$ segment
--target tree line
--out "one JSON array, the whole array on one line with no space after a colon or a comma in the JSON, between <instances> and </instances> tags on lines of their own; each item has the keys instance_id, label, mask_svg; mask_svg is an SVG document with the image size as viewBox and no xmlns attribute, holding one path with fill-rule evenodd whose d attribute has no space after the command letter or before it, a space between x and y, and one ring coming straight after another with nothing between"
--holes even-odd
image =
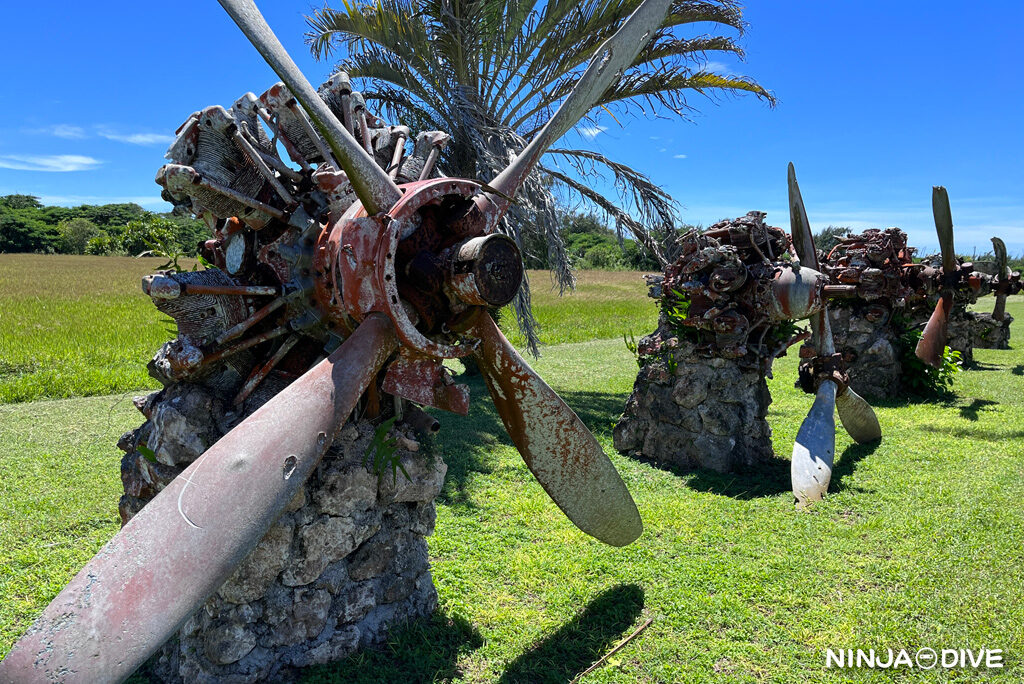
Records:
<instances>
[{"instance_id":1,"label":"tree line","mask_svg":"<svg viewBox=\"0 0 1024 684\"><path fill-rule=\"evenodd\" d=\"M147 251L157 251L166 255L196 256L198 245L213 235L202 221L170 214L150 212L133 203L124 203L67 207L43 205L38 197L21 194L0 196L0 253L18 252L136 256Z\"/></svg>"}]
</instances>

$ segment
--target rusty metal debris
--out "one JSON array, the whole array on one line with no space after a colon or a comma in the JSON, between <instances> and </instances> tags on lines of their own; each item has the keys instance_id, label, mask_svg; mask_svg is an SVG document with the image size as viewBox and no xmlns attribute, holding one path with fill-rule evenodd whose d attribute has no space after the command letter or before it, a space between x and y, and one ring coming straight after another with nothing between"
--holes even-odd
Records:
<instances>
[{"instance_id":1,"label":"rusty metal debris","mask_svg":"<svg viewBox=\"0 0 1024 684\"><path fill-rule=\"evenodd\" d=\"M692 231L681 237L679 258L666 268L664 279L655 284L661 289L662 313L697 337L701 353L739 361L743 365L769 373L772 361L801 337L784 325L793 319L805 318L824 305L826 278L810 268L801 268L793 261L789 238L783 230L765 224L765 213L755 211L737 219L716 223L705 231ZM640 353L650 355L658 352L659 340L647 338Z\"/></svg>"},{"instance_id":2,"label":"rusty metal debris","mask_svg":"<svg viewBox=\"0 0 1024 684\"><path fill-rule=\"evenodd\" d=\"M362 399L366 411L382 409L381 391L451 411L465 412L468 398L440 362L473 354L483 372L498 412L525 462L555 502L580 529L612 545L628 545L643 529L637 508L606 454L575 413L532 371L494 324L486 307L506 304L522 279L522 262L515 244L495 233L499 219L544 150L582 117L650 39L670 8L669 0L646 0L595 54L581 79L549 122L517 159L489 185L467 179L432 178L445 133L420 133L412 156L402 152L410 130L388 125L366 112L363 99L340 72L314 91L285 52L251 0L219 0L282 80L259 97L247 92L229 109L211 106L187 118L157 178L169 202L206 220L216 235L201 250L215 268L199 273L160 273L144 281L157 306L175 317L181 334L154 361L153 372L169 383L221 371L245 353L264 360L246 379L236 400L244 403L268 375L287 369L299 378L227 434L142 509L57 597L0 664L0 680L89 682L123 680L168 638L250 551L322 456L336 431ZM291 161L278 156L278 142ZM381 387L378 369L388 369Z\"/></svg>"}]
</instances>

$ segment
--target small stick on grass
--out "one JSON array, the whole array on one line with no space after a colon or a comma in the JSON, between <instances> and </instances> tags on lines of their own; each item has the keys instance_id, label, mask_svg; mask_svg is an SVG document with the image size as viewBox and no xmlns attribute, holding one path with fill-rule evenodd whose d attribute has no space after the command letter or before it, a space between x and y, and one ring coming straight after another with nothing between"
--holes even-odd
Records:
<instances>
[{"instance_id":1,"label":"small stick on grass","mask_svg":"<svg viewBox=\"0 0 1024 684\"><path fill-rule=\"evenodd\" d=\"M610 651L602 657L595 663L579 674L572 680L571 684L577 684L583 677L597 669L601 666L613 655L620 650L649 626L653 622L653 618L649 618Z\"/></svg>"}]
</instances>

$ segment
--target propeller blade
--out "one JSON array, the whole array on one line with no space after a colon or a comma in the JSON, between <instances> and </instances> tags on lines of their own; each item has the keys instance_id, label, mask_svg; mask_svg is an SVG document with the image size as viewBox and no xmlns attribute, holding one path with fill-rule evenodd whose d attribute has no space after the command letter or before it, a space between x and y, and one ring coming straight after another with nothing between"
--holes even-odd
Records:
<instances>
[{"instance_id":1,"label":"propeller blade","mask_svg":"<svg viewBox=\"0 0 1024 684\"><path fill-rule=\"evenodd\" d=\"M341 347L224 436L142 509L67 585L0 663L0 681L121 682L156 651L223 582L255 546L297 492L331 444L334 435L398 343L391 322L381 314L370 314Z\"/></svg>"},{"instance_id":2,"label":"propeller blade","mask_svg":"<svg viewBox=\"0 0 1024 684\"><path fill-rule=\"evenodd\" d=\"M803 506L823 498L828 489L833 467L835 447L835 425L834 414L836 403L836 384L830 380L825 380L820 384L810 411L800 427L794 444L791 465L791 473L793 493L799 505Z\"/></svg>"},{"instance_id":3,"label":"propeller blade","mask_svg":"<svg viewBox=\"0 0 1024 684\"><path fill-rule=\"evenodd\" d=\"M915 350L916 356L927 364L937 368L941 366L943 354L947 339L947 326L953 303L952 295L947 292L943 292L931 316L928 321Z\"/></svg>"},{"instance_id":4,"label":"propeller blade","mask_svg":"<svg viewBox=\"0 0 1024 684\"><path fill-rule=\"evenodd\" d=\"M277 38L252 0L218 0L222 6L303 107L318 130L323 135L368 214L373 215L389 209L400 199L402 193L394 182L354 138L323 101L303 75Z\"/></svg>"},{"instance_id":5,"label":"propeller blade","mask_svg":"<svg viewBox=\"0 0 1024 684\"><path fill-rule=\"evenodd\" d=\"M996 257L996 267L998 279L997 284L997 290L992 316L995 321L1002 321L1005 317L1005 303L1007 295L1006 283L1007 275L1007 254L1005 244L998 236L991 239Z\"/></svg>"},{"instance_id":6,"label":"propeller blade","mask_svg":"<svg viewBox=\"0 0 1024 684\"><path fill-rule=\"evenodd\" d=\"M948 321L953 305L953 291L947 287L943 287L942 293L915 349L916 356L924 362L936 368L941 366L942 356L946 345ZM947 275L953 273L957 268L953 239L953 225L947 190L941 186L934 186L932 199L934 220L940 246L943 274Z\"/></svg>"},{"instance_id":7,"label":"propeller blade","mask_svg":"<svg viewBox=\"0 0 1024 684\"><path fill-rule=\"evenodd\" d=\"M788 166L788 184L791 226L791 234L795 249L802 265L820 271L820 268L809 222L796 177L794 164L790 162Z\"/></svg>"},{"instance_id":8,"label":"propeller blade","mask_svg":"<svg viewBox=\"0 0 1024 684\"><path fill-rule=\"evenodd\" d=\"M934 220L938 237L942 259L942 267L947 274L957 270L957 265L953 239L953 224L947 190L941 186L933 186L933 195L932 199Z\"/></svg>"},{"instance_id":9,"label":"propeller blade","mask_svg":"<svg viewBox=\"0 0 1024 684\"><path fill-rule=\"evenodd\" d=\"M485 311L481 311L467 332L482 341L475 356L505 427L528 467L548 494L573 523L584 532L610 545L625 546L639 537L643 528L637 507L615 468L594 437L568 405L534 372L508 341Z\"/></svg>"},{"instance_id":10,"label":"propeller blade","mask_svg":"<svg viewBox=\"0 0 1024 684\"><path fill-rule=\"evenodd\" d=\"M876 415L869 403L851 388L847 387L845 391L838 394L836 400L836 407L841 422L844 428L854 441L860 444L872 442L880 439L882 435L880 425Z\"/></svg>"},{"instance_id":11,"label":"propeller blade","mask_svg":"<svg viewBox=\"0 0 1024 684\"><path fill-rule=\"evenodd\" d=\"M663 22L671 5L671 0L645 0L622 25L617 32L599 47L586 70L571 92L566 96L553 116L514 161L488 184L498 192L491 197L502 214L510 201L545 151L583 117L620 75L626 71Z\"/></svg>"},{"instance_id":12,"label":"propeller blade","mask_svg":"<svg viewBox=\"0 0 1024 684\"><path fill-rule=\"evenodd\" d=\"M813 438L806 436L802 439L799 433L794 448L794 461L792 467L794 493L800 501L799 491L807 492L812 482L819 482L810 475L824 477L824 487L815 498L821 499L827 489L831 474L831 466L834 455L834 418L830 415L828 421L832 430L831 441L812 444L819 452L807 451ZM831 382L824 382L831 386L831 402L838 410L842 425L854 440L861 444L882 438L880 424L871 406L850 387L837 394L837 387ZM790 163L788 167L788 183L791 225L791 233L796 251L802 265L820 270L819 263L808 218L796 177L794 165ZM835 353L834 342L826 310L810 318L813 343L819 356L829 356ZM809 424L816 411L824 411L820 386L815 402L804 423L808 428L808 435L813 432ZM822 475L825 469L817 464L826 462L816 454L827 452L827 475ZM798 471L803 479L797 480ZM800 462L796 461L799 452ZM812 426L819 423L812 421Z\"/></svg>"}]
</instances>

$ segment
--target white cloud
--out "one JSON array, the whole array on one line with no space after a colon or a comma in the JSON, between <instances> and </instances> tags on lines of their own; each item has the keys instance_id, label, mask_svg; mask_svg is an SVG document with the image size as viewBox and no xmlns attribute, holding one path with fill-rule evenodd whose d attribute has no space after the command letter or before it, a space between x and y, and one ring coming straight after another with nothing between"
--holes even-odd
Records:
<instances>
[{"instance_id":1,"label":"white cloud","mask_svg":"<svg viewBox=\"0 0 1024 684\"><path fill-rule=\"evenodd\" d=\"M579 131L581 135L589 140L592 140L602 133L608 130L605 126L596 125L581 128Z\"/></svg>"},{"instance_id":2,"label":"white cloud","mask_svg":"<svg viewBox=\"0 0 1024 684\"><path fill-rule=\"evenodd\" d=\"M120 133L112 131L108 129L99 129L98 134L102 137L107 139L130 144L140 145L171 144L174 140L174 136L166 134L154 133Z\"/></svg>"},{"instance_id":3,"label":"white cloud","mask_svg":"<svg viewBox=\"0 0 1024 684\"><path fill-rule=\"evenodd\" d=\"M90 170L100 165L101 161L88 156L76 155L0 155L0 168L29 171L58 172L64 172Z\"/></svg>"},{"instance_id":4,"label":"white cloud","mask_svg":"<svg viewBox=\"0 0 1024 684\"><path fill-rule=\"evenodd\" d=\"M688 155L684 154L676 154L672 156L675 159L686 159Z\"/></svg>"},{"instance_id":5,"label":"white cloud","mask_svg":"<svg viewBox=\"0 0 1024 684\"><path fill-rule=\"evenodd\" d=\"M708 61L703 65L702 70L712 72L728 72L731 70L725 63L717 61Z\"/></svg>"},{"instance_id":6,"label":"white cloud","mask_svg":"<svg viewBox=\"0 0 1024 684\"><path fill-rule=\"evenodd\" d=\"M41 128L28 130L28 133L49 135L61 138L70 139L82 139L87 137L85 130L79 126L68 124L55 124Z\"/></svg>"}]
</instances>

